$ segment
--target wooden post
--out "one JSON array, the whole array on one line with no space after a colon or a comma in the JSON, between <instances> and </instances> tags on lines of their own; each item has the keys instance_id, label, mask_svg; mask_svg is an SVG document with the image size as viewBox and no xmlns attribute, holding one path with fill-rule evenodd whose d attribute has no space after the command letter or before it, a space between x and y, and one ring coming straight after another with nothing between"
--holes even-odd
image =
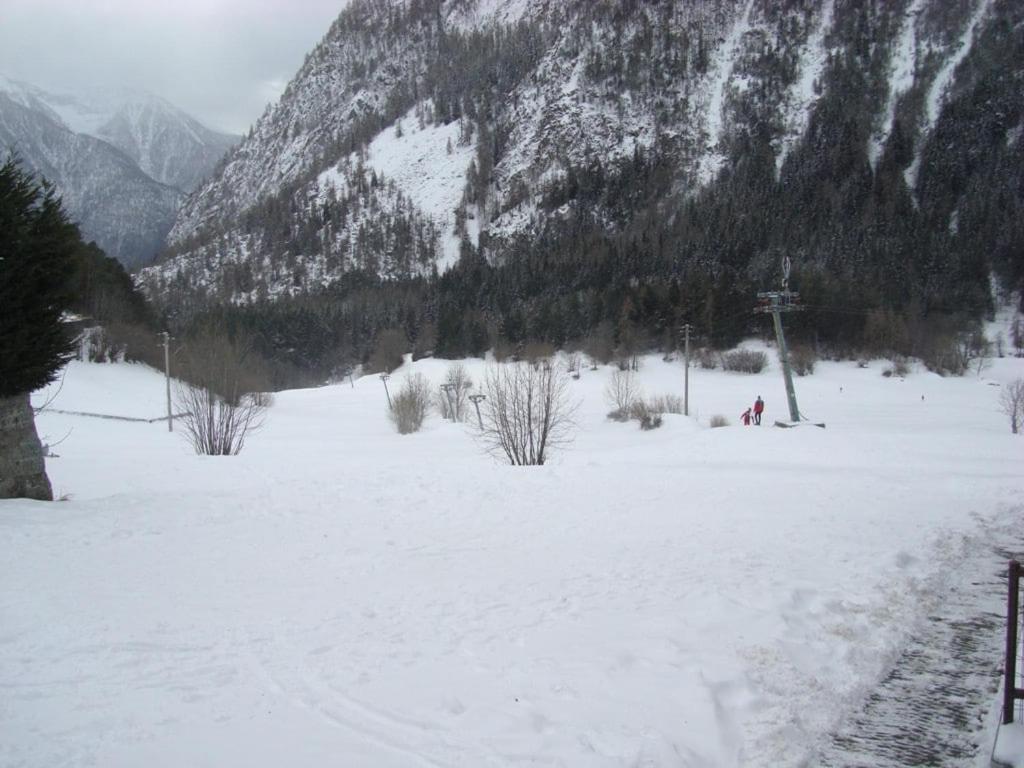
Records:
<instances>
[{"instance_id":1,"label":"wooden post","mask_svg":"<svg viewBox=\"0 0 1024 768\"><path fill-rule=\"evenodd\" d=\"M1008 590L1006 652L1004 672L1003 724L1011 724L1014 720L1014 710L1015 702L1018 697L1016 661L1017 657L1019 614L1019 584L1021 573L1021 564L1014 560L1009 562L1008 571Z\"/></svg>"}]
</instances>

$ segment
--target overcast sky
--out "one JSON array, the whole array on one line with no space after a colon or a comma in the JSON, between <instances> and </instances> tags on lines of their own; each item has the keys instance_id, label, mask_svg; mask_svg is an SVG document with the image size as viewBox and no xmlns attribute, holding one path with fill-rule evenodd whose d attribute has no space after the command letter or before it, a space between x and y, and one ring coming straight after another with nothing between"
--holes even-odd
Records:
<instances>
[{"instance_id":1,"label":"overcast sky","mask_svg":"<svg viewBox=\"0 0 1024 768\"><path fill-rule=\"evenodd\" d=\"M345 4L347 0L0 0L0 73L51 90L72 90L89 86L126 86L151 91L174 103L211 128L242 134L261 114L266 104L276 99Z\"/></svg>"}]
</instances>

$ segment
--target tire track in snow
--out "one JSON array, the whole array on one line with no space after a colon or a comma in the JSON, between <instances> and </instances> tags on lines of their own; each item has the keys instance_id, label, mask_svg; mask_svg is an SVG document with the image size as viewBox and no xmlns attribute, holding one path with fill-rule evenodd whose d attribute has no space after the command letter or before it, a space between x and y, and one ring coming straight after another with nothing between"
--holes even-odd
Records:
<instances>
[{"instance_id":1,"label":"tire track in snow","mask_svg":"<svg viewBox=\"0 0 1024 768\"><path fill-rule=\"evenodd\" d=\"M995 706L1004 648L1006 564L1013 554L1009 548L978 544L956 570L948 594L941 597L879 686L831 737L816 759L808 764L828 768L896 768L906 766L930 766L975 767L989 746L986 720ZM1017 540L1013 542L1018 554L1024 542Z\"/></svg>"},{"instance_id":2,"label":"tire track in snow","mask_svg":"<svg viewBox=\"0 0 1024 768\"><path fill-rule=\"evenodd\" d=\"M413 763L433 768L446 768L453 754L466 753L466 747L451 742L442 728L398 716L363 703L340 690L337 686L322 682L300 662L293 660L287 663L270 663L250 650L247 654L251 667L256 675L271 692L294 705L313 713L329 725L350 732L358 738L385 750L407 757ZM437 760L429 755L439 748L444 749L445 757ZM284 658L277 652L276 659Z\"/></svg>"}]
</instances>

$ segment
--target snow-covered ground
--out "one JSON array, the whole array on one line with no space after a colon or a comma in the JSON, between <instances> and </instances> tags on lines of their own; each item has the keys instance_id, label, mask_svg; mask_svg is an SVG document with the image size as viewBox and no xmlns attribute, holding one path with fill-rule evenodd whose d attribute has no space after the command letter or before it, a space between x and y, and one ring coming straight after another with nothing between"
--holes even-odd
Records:
<instances>
[{"instance_id":1,"label":"snow-covered ground","mask_svg":"<svg viewBox=\"0 0 1024 768\"><path fill-rule=\"evenodd\" d=\"M828 428L779 429L766 426L787 413L778 369L755 376L691 370L691 418L670 416L652 433L607 420L603 390L613 369L584 370L571 389L580 402L576 443L543 468L504 467L482 453L470 428L431 417L418 435L398 436L388 421L382 383L376 376L318 389L279 393L264 428L237 458L198 457L164 425L116 422L45 413L37 419L41 433L54 442L71 431L47 466L62 503L0 501L0 765L7 766L602 766L804 766L827 734L878 681L935 600L964 550L1020 530L1024 438L1012 435L997 405L999 383L1024 375L1024 360L1005 358L978 376L944 379L917 369L905 379L882 377L883 364L826 363L796 383L802 411ZM164 408L162 376L141 366L72 364L53 408L156 417ZM649 356L639 372L647 395L682 391L682 366ZM768 402L764 427L707 428L711 415L737 418L759 393ZM395 373L392 388L412 369L440 384L447 362L424 359ZM482 380L483 361L468 362L474 381Z\"/></svg>"}]
</instances>

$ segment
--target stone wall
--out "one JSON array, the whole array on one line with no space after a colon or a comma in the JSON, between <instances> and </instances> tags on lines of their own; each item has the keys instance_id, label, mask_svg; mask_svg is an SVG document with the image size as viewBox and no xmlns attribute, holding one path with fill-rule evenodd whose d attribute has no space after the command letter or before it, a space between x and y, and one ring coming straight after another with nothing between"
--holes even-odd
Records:
<instances>
[{"instance_id":1,"label":"stone wall","mask_svg":"<svg viewBox=\"0 0 1024 768\"><path fill-rule=\"evenodd\" d=\"M52 489L46 474L41 444L36 431L28 393L8 398L0 398L0 498L27 498L52 501Z\"/></svg>"}]
</instances>

